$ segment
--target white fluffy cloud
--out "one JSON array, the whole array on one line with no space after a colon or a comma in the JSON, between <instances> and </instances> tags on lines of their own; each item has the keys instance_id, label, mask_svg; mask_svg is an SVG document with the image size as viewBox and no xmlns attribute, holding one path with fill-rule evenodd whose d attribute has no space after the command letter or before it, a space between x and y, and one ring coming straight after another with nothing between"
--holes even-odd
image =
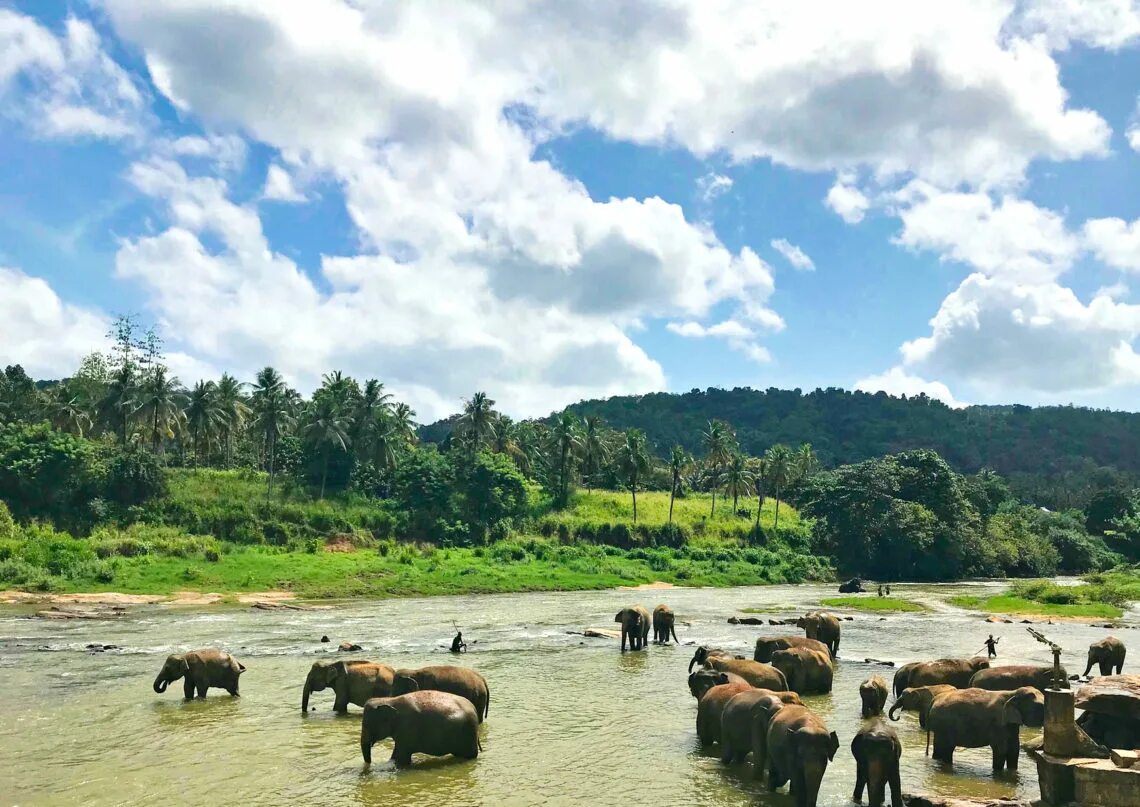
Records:
<instances>
[{"instance_id":1,"label":"white fluffy cloud","mask_svg":"<svg viewBox=\"0 0 1140 807\"><path fill-rule=\"evenodd\" d=\"M1075 42L1112 50L1134 43L1140 38L1140 4L1133 0L1033 0L1021 4L1008 26L1011 33L1029 36L1043 36L1050 47L1065 49Z\"/></svg>"},{"instance_id":2,"label":"white fluffy cloud","mask_svg":"<svg viewBox=\"0 0 1140 807\"><path fill-rule=\"evenodd\" d=\"M1131 271L1140 271L1140 219L1130 223L1118 218L1091 219L1085 223L1083 231L1085 241L1090 250L1103 262L1114 267Z\"/></svg>"},{"instance_id":3,"label":"white fluffy cloud","mask_svg":"<svg viewBox=\"0 0 1140 807\"><path fill-rule=\"evenodd\" d=\"M771 353L757 341L758 335L755 329L744 325L736 320L730 319L708 326L692 321L667 323L667 330L680 336L691 338L719 338L724 340L730 348L743 354L755 362L764 363L771 361ZM782 320L776 319L764 325L771 330L780 330L783 326Z\"/></svg>"},{"instance_id":4,"label":"white fluffy cloud","mask_svg":"<svg viewBox=\"0 0 1140 807\"><path fill-rule=\"evenodd\" d=\"M733 186L734 182L730 177L712 172L699 178L697 184L702 200L706 203L719 196L729 191Z\"/></svg>"},{"instance_id":5,"label":"white fluffy cloud","mask_svg":"<svg viewBox=\"0 0 1140 807\"><path fill-rule=\"evenodd\" d=\"M306 197L296 189L292 175L280 165L274 163L269 166L262 195L264 199L288 203L298 203L306 201Z\"/></svg>"},{"instance_id":6,"label":"white fluffy cloud","mask_svg":"<svg viewBox=\"0 0 1140 807\"><path fill-rule=\"evenodd\" d=\"M871 204L870 199L860 190L855 186L853 177L841 175L829 190L825 200L826 205L850 225L862 221Z\"/></svg>"},{"instance_id":7,"label":"white fluffy cloud","mask_svg":"<svg viewBox=\"0 0 1140 807\"><path fill-rule=\"evenodd\" d=\"M795 269L802 270L815 270L815 265L811 258L799 247L790 243L785 239L773 239L770 243L771 247L781 254Z\"/></svg>"},{"instance_id":8,"label":"white fluffy cloud","mask_svg":"<svg viewBox=\"0 0 1140 807\"><path fill-rule=\"evenodd\" d=\"M928 381L920 377L907 373L902 367L894 367L884 373L865 377L855 382L855 389L868 392L884 392L890 395L913 397L922 394L941 401L954 408L959 408L967 405L955 399L947 385L936 381Z\"/></svg>"}]
</instances>

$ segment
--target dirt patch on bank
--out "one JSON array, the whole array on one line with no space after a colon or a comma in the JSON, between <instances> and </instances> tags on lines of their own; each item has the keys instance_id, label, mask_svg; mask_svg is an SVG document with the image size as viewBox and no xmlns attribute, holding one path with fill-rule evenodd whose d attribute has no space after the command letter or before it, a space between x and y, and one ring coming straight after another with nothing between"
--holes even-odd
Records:
<instances>
[{"instance_id":1,"label":"dirt patch on bank","mask_svg":"<svg viewBox=\"0 0 1140 807\"><path fill-rule=\"evenodd\" d=\"M164 604L189 607L213 605L225 601L228 595L214 592L178 591L168 595L148 595L113 592L60 594L14 591L0 591L0 604L18 605L29 604L115 606ZM270 591L238 594L236 598L237 603L248 604L260 602L282 602L296 599L295 593L284 591Z\"/></svg>"},{"instance_id":2,"label":"dirt patch on bank","mask_svg":"<svg viewBox=\"0 0 1140 807\"><path fill-rule=\"evenodd\" d=\"M618 590L642 591L653 590L665 590L682 588L670 583L662 581L654 581L656 582L642 584L635 586L624 586L618 587Z\"/></svg>"}]
</instances>

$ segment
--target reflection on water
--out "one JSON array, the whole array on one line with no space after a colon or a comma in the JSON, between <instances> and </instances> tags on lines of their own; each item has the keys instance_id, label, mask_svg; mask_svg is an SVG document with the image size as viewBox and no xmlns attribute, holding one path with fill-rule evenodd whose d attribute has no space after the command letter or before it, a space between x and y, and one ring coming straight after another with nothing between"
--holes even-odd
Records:
<instances>
[{"instance_id":1,"label":"reflection on water","mask_svg":"<svg viewBox=\"0 0 1140 807\"><path fill-rule=\"evenodd\" d=\"M18 773L0 777L0 804L143 804L224 799L227 803L282 804L439 805L443 804L564 805L585 803L734 805L790 803L752 780L749 765L726 767L694 738L695 703L684 682L692 647L650 647L646 652L619 654L616 642L567 633L593 626L610 628L615 610L628 602L669 603L677 611L681 641L716 644L750 656L754 638L796 629L729 625L725 619L743 607L760 607L780 618L816 605L833 587L801 586L746 589L508 595L346 603L331 610L284 612L221 607L193 611L162 607L139 608L121 620L60 623L28 619L14 611L0 611L0 709L0 770ZM440 647L450 639L453 619L476 644L458 661L482 671L491 685L490 719L480 728L484 752L476 762L418 757L414 768L397 772L382 764L391 742L376 746L374 767L364 772L359 750L359 708L342 718L333 715L331 689L312 695L318 711L300 714L301 685L314 658L338 655L318 639L324 634L361 643L366 657L405 667L456 660ZM1000 638L1001 663L1050 663L1047 652L1018 625L993 625L940 604L962 586L897 587L896 595L922 599L936 607L931 613L902 616L859 615L845 626L834 693L805 699L840 735L841 747L824 780L820 805L850 804L855 768L847 745L860 724L858 684L875 671L890 679L891 670L862 663L866 657L898 661L973 653L990 631ZM966 796L1036 796L1036 770L1025 757L1020 771L992 777L989 748L957 751L952 769L924 757L925 738L912 714L896 724L904 744L903 789ZM159 697L150 685L167 653L211 644L228 649L247 665L239 700L213 689L207 701L182 702L180 683ZM1042 629L1068 650L1066 661L1077 667L1089 642L1106 636L1104 629L1057 624ZM119 645L122 650L92 655L83 648L93 642Z\"/></svg>"}]
</instances>

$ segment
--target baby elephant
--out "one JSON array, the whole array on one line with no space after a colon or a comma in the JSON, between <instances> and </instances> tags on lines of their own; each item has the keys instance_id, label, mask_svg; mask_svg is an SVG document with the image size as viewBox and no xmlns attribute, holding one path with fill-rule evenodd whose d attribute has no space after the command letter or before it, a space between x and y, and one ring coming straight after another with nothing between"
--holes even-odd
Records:
<instances>
[{"instance_id":1,"label":"baby elephant","mask_svg":"<svg viewBox=\"0 0 1140 807\"><path fill-rule=\"evenodd\" d=\"M864 787L868 788L868 807L881 807L884 802L886 784L890 785L892 807L903 807L899 765L902 747L895 731L879 719L861 728L851 743L851 751L856 761L857 775L853 799L857 803L861 801Z\"/></svg>"},{"instance_id":2,"label":"baby elephant","mask_svg":"<svg viewBox=\"0 0 1140 807\"><path fill-rule=\"evenodd\" d=\"M365 705L361 726L360 745L365 764L370 766L372 744L390 737L395 741L391 758L397 767L405 767L411 764L413 752L437 756L451 755L474 760L482 749L478 739L478 717L470 700L450 693L429 690L412 692L401 696L369 699Z\"/></svg>"},{"instance_id":3,"label":"baby elephant","mask_svg":"<svg viewBox=\"0 0 1140 807\"><path fill-rule=\"evenodd\" d=\"M247 668L226 652L214 649L202 649L168 656L162 668L153 683L153 688L156 693L162 694L170 683L184 677L184 697L189 700L193 698L196 690L198 698L205 698L208 688L212 687L224 689L235 697L239 697L239 677Z\"/></svg>"},{"instance_id":4,"label":"baby elephant","mask_svg":"<svg viewBox=\"0 0 1140 807\"><path fill-rule=\"evenodd\" d=\"M652 615L652 622L655 644L668 644L671 635L674 642L680 644L675 632L675 615L672 609L662 603L654 608Z\"/></svg>"},{"instance_id":5,"label":"baby elephant","mask_svg":"<svg viewBox=\"0 0 1140 807\"><path fill-rule=\"evenodd\" d=\"M860 684L859 691L862 704L861 714L863 718L868 718L882 714L888 695L888 687L884 679L879 676L873 676Z\"/></svg>"}]
</instances>

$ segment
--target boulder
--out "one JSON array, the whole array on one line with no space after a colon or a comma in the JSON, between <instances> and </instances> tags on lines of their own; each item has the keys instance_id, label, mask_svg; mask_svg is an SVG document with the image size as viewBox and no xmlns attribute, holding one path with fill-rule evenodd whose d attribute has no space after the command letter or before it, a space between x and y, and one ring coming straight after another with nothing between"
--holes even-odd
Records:
<instances>
[{"instance_id":1,"label":"boulder","mask_svg":"<svg viewBox=\"0 0 1140 807\"><path fill-rule=\"evenodd\" d=\"M765 620L755 617L739 617L733 616L728 619L728 624L755 625L763 625Z\"/></svg>"},{"instance_id":2,"label":"boulder","mask_svg":"<svg viewBox=\"0 0 1140 807\"><path fill-rule=\"evenodd\" d=\"M360 645L346 641L339 643L338 650L340 652L355 652L363 650Z\"/></svg>"},{"instance_id":3,"label":"boulder","mask_svg":"<svg viewBox=\"0 0 1140 807\"><path fill-rule=\"evenodd\" d=\"M602 628L587 628L582 635L592 638L619 639L621 638L621 632L617 630L606 629Z\"/></svg>"}]
</instances>

